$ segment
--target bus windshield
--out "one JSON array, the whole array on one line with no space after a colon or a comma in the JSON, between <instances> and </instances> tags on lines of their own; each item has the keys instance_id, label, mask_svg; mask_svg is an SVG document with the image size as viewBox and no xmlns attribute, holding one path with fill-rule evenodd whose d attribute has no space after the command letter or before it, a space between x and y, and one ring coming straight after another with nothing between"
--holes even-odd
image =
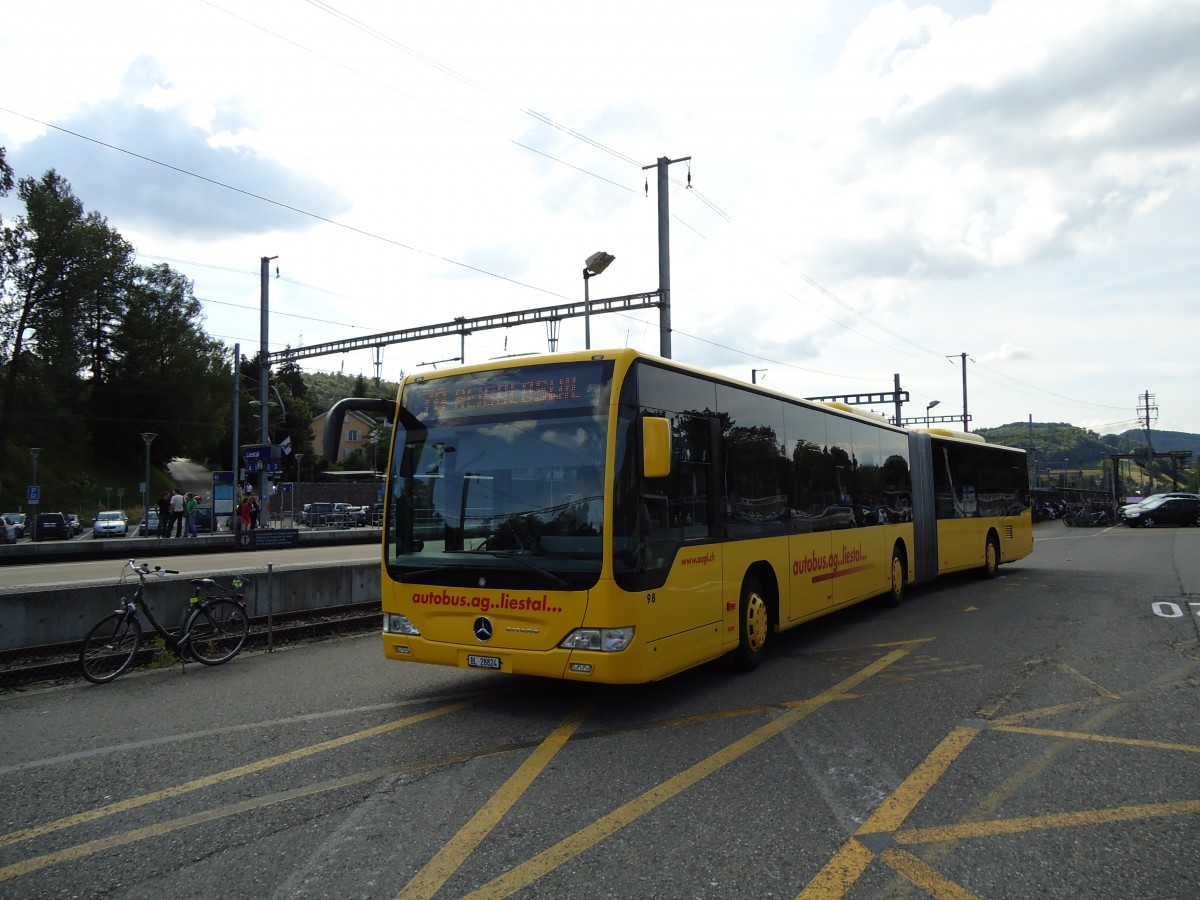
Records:
<instances>
[{"instance_id":1,"label":"bus windshield","mask_svg":"<svg viewBox=\"0 0 1200 900\"><path fill-rule=\"evenodd\" d=\"M603 492L612 361L525 366L421 380L405 385L401 398L389 485L393 513L388 524L387 564L395 579L448 584L582 589L594 583L599 574L605 525Z\"/></svg>"}]
</instances>

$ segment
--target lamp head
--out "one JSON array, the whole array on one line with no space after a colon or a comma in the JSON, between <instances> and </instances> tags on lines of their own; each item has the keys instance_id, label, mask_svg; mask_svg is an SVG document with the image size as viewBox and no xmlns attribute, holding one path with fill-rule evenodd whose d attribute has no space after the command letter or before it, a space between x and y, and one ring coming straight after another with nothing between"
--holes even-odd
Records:
<instances>
[{"instance_id":1,"label":"lamp head","mask_svg":"<svg viewBox=\"0 0 1200 900\"><path fill-rule=\"evenodd\" d=\"M590 277L601 273L615 260L615 256L603 251L598 251L587 258L585 262L585 271Z\"/></svg>"}]
</instances>

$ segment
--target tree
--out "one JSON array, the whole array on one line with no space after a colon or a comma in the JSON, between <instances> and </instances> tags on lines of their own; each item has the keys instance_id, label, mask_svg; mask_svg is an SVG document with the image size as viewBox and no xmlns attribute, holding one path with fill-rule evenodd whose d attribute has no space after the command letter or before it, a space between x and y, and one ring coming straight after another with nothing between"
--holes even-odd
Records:
<instances>
[{"instance_id":1,"label":"tree","mask_svg":"<svg viewBox=\"0 0 1200 900\"><path fill-rule=\"evenodd\" d=\"M100 344L93 350L93 337L109 327L117 313L111 298L132 260L133 250L98 213L87 213L66 180L50 169L39 179L21 178L17 192L26 212L3 230L3 290L0 301L0 458L4 453L16 422L27 437L43 443L69 435L75 441L87 440L79 424L88 399L81 360L95 368Z\"/></svg>"},{"instance_id":2,"label":"tree","mask_svg":"<svg viewBox=\"0 0 1200 900\"><path fill-rule=\"evenodd\" d=\"M112 330L102 379L94 385L94 405L99 419L97 453L120 446L136 453L141 449L140 431L157 433L151 452L158 461L189 454L209 443L213 433L220 433L230 410L232 387L228 356L223 344L207 336L201 327L202 312L189 280L162 264L152 267L135 267L125 285L123 318Z\"/></svg>"}]
</instances>

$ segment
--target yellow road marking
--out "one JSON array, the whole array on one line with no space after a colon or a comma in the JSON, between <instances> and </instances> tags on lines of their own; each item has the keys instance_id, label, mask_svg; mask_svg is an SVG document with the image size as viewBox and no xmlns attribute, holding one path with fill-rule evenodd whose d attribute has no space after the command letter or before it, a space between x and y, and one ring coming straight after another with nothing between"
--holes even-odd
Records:
<instances>
[{"instance_id":1,"label":"yellow road marking","mask_svg":"<svg viewBox=\"0 0 1200 900\"><path fill-rule=\"evenodd\" d=\"M1013 725L1000 725L992 730L1060 738L1080 741L1115 744L1142 748L1196 753L1200 752L1200 745L1195 745L1119 737L1077 732L1056 730Z\"/></svg>"},{"instance_id":2,"label":"yellow road marking","mask_svg":"<svg viewBox=\"0 0 1200 900\"><path fill-rule=\"evenodd\" d=\"M362 773L303 787L204 811L79 844L51 853L25 860L0 869L0 883L61 863L73 861L117 847L160 836L185 828L243 813L267 806L353 785L395 773L395 768Z\"/></svg>"},{"instance_id":3,"label":"yellow road marking","mask_svg":"<svg viewBox=\"0 0 1200 900\"><path fill-rule=\"evenodd\" d=\"M579 727L592 706L587 704L576 709L546 738L493 796L450 841L446 843L396 897L400 898L432 898L507 813Z\"/></svg>"},{"instance_id":4,"label":"yellow road marking","mask_svg":"<svg viewBox=\"0 0 1200 900\"><path fill-rule=\"evenodd\" d=\"M1093 689L1100 696L1112 700L1121 700L1120 695L1104 687L1093 679L1066 663L1058 662L1058 667L1061 671L1076 678Z\"/></svg>"},{"instance_id":5,"label":"yellow road marking","mask_svg":"<svg viewBox=\"0 0 1200 900\"><path fill-rule=\"evenodd\" d=\"M875 858L875 854L857 838L867 835L894 832L979 732L972 728L956 727L917 767L856 831L856 835L846 842L798 896L810 900L844 896Z\"/></svg>"},{"instance_id":6,"label":"yellow road marking","mask_svg":"<svg viewBox=\"0 0 1200 900\"><path fill-rule=\"evenodd\" d=\"M1174 802L1082 811L1070 813L1058 813L985 822L899 830L892 837L899 844L910 845L1014 834L1032 831L1097 825L1200 813L1200 799Z\"/></svg>"},{"instance_id":7,"label":"yellow road marking","mask_svg":"<svg viewBox=\"0 0 1200 900\"><path fill-rule=\"evenodd\" d=\"M958 726L902 781L897 788L856 831L858 836L895 831L930 790L967 746L980 733L977 729Z\"/></svg>"},{"instance_id":8,"label":"yellow road marking","mask_svg":"<svg viewBox=\"0 0 1200 900\"><path fill-rule=\"evenodd\" d=\"M855 838L851 838L818 873L798 896L799 900L822 900L844 897L875 858L875 854Z\"/></svg>"},{"instance_id":9,"label":"yellow road marking","mask_svg":"<svg viewBox=\"0 0 1200 900\"><path fill-rule=\"evenodd\" d=\"M972 900L977 896L949 879L915 855L903 850L889 848L880 854L880 858L894 870L938 900Z\"/></svg>"},{"instance_id":10,"label":"yellow road marking","mask_svg":"<svg viewBox=\"0 0 1200 900\"><path fill-rule=\"evenodd\" d=\"M1200 801L1185 801L1096 810L901 830L902 823L979 732L975 728L960 726L954 729L874 812L798 896L812 900L844 896L876 857L867 836L887 835L897 844L939 843L979 837L1200 813ZM901 875L937 897L971 897L959 886L939 875L934 868L913 856L896 855L895 848L880 849L878 857ZM1200 752L1200 746L1116 737L1014 725L996 725L990 730L1173 751ZM1009 716L1014 720L1031 714Z\"/></svg>"},{"instance_id":11,"label":"yellow road marking","mask_svg":"<svg viewBox=\"0 0 1200 900\"><path fill-rule=\"evenodd\" d=\"M13 832L0 836L0 847L7 846L185 794L301 759L470 707L484 701L495 694L488 693L475 698L397 720L337 738L206 776L177 785Z\"/></svg>"},{"instance_id":12,"label":"yellow road marking","mask_svg":"<svg viewBox=\"0 0 1200 900\"><path fill-rule=\"evenodd\" d=\"M999 726L1033 719L1046 718L1066 712L1083 711L1093 707L1110 705L1113 701L1102 697L1093 697L1082 700L1075 701L1014 713L1000 717L994 717L985 713L981 717Z\"/></svg>"},{"instance_id":13,"label":"yellow road marking","mask_svg":"<svg viewBox=\"0 0 1200 900\"><path fill-rule=\"evenodd\" d=\"M466 896L472 898L491 898L509 895L525 887L604 840L692 786L829 703L839 699L857 685L881 672L911 651L905 649L893 651L826 691L796 706L778 717L622 806Z\"/></svg>"}]
</instances>

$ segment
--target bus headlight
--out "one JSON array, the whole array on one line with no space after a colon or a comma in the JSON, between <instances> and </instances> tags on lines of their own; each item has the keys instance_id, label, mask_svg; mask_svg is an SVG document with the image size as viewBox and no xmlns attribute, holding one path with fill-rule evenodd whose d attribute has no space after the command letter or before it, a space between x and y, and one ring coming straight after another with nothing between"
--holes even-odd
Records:
<instances>
[{"instance_id":1,"label":"bus headlight","mask_svg":"<svg viewBox=\"0 0 1200 900\"><path fill-rule=\"evenodd\" d=\"M633 637L634 628L630 626L618 628L585 628L577 629L569 634L560 644L560 648L575 650L587 650L605 652L617 652L626 649Z\"/></svg>"},{"instance_id":2,"label":"bus headlight","mask_svg":"<svg viewBox=\"0 0 1200 900\"><path fill-rule=\"evenodd\" d=\"M388 613L383 616L383 627L384 633L405 634L403 635L419 636L420 632L408 617L400 614Z\"/></svg>"}]
</instances>

